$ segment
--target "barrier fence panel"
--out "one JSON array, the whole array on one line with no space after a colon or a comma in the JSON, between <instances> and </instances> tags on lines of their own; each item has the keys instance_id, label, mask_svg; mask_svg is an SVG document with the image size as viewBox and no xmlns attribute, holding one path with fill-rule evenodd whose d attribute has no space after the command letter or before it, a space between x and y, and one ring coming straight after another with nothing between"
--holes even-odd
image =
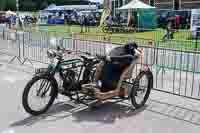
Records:
<instances>
[{"instance_id":1,"label":"barrier fence panel","mask_svg":"<svg viewBox=\"0 0 200 133\"><path fill-rule=\"evenodd\" d=\"M199 63L200 53L196 52L191 52L179 51L173 50L142 46L141 49L144 51L143 58L142 62L136 65L136 69L134 69L133 76L134 77L138 74L140 69L145 65L148 65L153 74L154 78L154 89L160 91L189 98L193 99L200 100L200 82ZM168 65L171 67L166 67Z\"/></svg>"},{"instance_id":2,"label":"barrier fence panel","mask_svg":"<svg viewBox=\"0 0 200 133\"><path fill-rule=\"evenodd\" d=\"M49 45L49 40L50 40L47 32L33 32L35 33L31 32L32 33L28 32L24 32L23 37L24 37L23 41L22 45L23 43L23 56L25 60L26 61L30 61L31 63L31 60L37 61L45 63L47 63L46 52L49 46L48 43Z\"/></svg>"},{"instance_id":3,"label":"barrier fence panel","mask_svg":"<svg viewBox=\"0 0 200 133\"><path fill-rule=\"evenodd\" d=\"M199 65L200 66L199 60L200 54L199 52L195 52L180 50L157 48L156 57L157 57L156 62L153 68L154 74L155 86L153 87L159 90L179 95L196 99L200 99L200 81L199 83L200 75Z\"/></svg>"},{"instance_id":4,"label":"barrier fence panel","mask_svg":"<svg viewBox=\"0 0 200 133\"><path fill-rule=\"evenodd\" d=\"M148 65L153 73L154 77L154 89L161 91L199 100L200 98L200 52L196 51L189 51L183 48L178 49L162 47L156 47L159 45L154 45L159 42L149 40L145 40L137 39L133 38L134 41L141 44L140 48L143 52L143 56L141 60L142 63L138 64L133 74L135 75L139 73L139 69L145 65ZM70 37L65 35L61 36L54 33L46 32L38 32L18 31L16 32L5 30L0 32L0 43L1 41L0 49L0 53L8 54L15 57L11 61L17 58L19 60L24 59L22 63L29 61L31 62L32 60L44 63L48 63L48 60L46 52L52 46L58 45L62 45L66 49L91 53L93 55L99 54L104 55L111 49L120 45L117 43L112 43L108 41L92 40L83 39L79 37L74 37L73 35ZM70 58L69 56L66 58ZM170 42L173 43L173 41Z\"/></svg>"},{"instance_id":5,"label":"barrier fence panel","mask_svg":"<svg viewBox=\"0 0 200 133\"><path fill-rule=\"evenodd\" d=\"M66 49L68 46L69 48L71 44L72 46L72 39L70 38L64 38L65 34L63 32L63 37L59 35L55 32L46 32L42 31L44 32L24 32L23 37L23 56L25 59L25 61L29 61L33 60L34 61L38 61L44 63L48 63L47 53L46 55L46 53L48 49L52 48L56 48L56 46L61 45L65 45ZM71 36L70 34L69 36Z\"/></svg>"},{"instance_id":6,"label":"barrier fence panel","mask_svg":"<svg viewBox=\"0 0 200 133\"><path fill-rule=\"evenodd\" d=\"M99 54L100 55L105 55L106 51L105 52L106 47L105 49L105 43L100 41L95 41L85 40L75 39L74 42L74 50L78 51L91 53L93 55Z\"/></svg>"},{"instance_id":7,"label":"barrier fence panel","mask_svg":"<svg viewBox=\"0 0 200 133\"><path fill-rule=\"evenodd\" d=\"M199 57L200 59L200 53L198 52L184 51L180 50L164 49L158 48L157 52L157 56L158 58L156 63L157 67L159 67L165 69L171 69L184 71L198 73L200 72L200 70L198 69L200 66ZM196 62L193 62L194 61Z\"/></svg>"},{"instance_id":8,"label":"barrier fence panel","mask_svg":"<svg viewBox=\"0 0 200 133\"><path fill-rule=\"evenodd\" d=\"M22 50L20 46L21 46L20 43L20 39L22 39L21 33L17 33L16 31L11 31L4 29L5 30L1 31L1 36L2 34L0 41L0 54L5 54L10 56L14 56L13 57L10 62L10 63L14 61L16 59L21 62L21 50Z\"/></svg>"}]
</instances>

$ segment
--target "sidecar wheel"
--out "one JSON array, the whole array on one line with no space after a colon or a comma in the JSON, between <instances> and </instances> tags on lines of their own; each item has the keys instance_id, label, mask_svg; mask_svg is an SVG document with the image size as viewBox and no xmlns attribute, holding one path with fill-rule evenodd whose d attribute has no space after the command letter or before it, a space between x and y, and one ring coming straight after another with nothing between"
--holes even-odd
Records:
<instances>
[{"instance_id":1,"label":"sidecar wheel","mask_svg":"<svg viewBox=\"0 0 200 133\"><path fill-rule=\"evenodd\" d=\"M153 76L151 72L149 71L141 71L137 77L136 78L133 84L133 86L131 90L130 96L132 104L135 108L139 108L145 105L145 104L149 97L151 90L153 87ZM141 101L139 103L138 98L140 98L140 94L138 93L143 93L143 95L145 96L141 97ZM142 85L145 83L147 85ZM144 82L143 79L146 79Z\"/></svg>"}]
</instances>

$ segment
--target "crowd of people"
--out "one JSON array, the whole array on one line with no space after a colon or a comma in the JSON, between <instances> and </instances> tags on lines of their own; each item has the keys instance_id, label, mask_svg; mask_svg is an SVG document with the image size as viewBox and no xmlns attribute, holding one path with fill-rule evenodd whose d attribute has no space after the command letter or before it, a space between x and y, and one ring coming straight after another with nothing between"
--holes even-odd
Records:
<instances>
[{"instance_id":1,"label":"crowd of people","mask_svg":"<svg viewBox=\"0 0 200 133\"><path fill-rule=\"evenodd\" d=\"M19 27L23 28L21 27L25 26L26 28L27 24L29 27L29 25L37 22L37 18L36 17L28 16L30 15L21 16L17 17L16 15L11 15L1 14L0 17L0 23L2 23L6 24L9 29L12 29L16 27L17 22L18 20Z\"/></svg>"},{"instance_id":2,"label":"crowd of people","mask_svg":"<svg viewBox=\"0 0 200 133\"><path fill-rule=\"evenodd\" d=\"M98 26L100 23L101 18L101 14L102 13L98 12L85 11L81 12L74 11L69 13L65 13L65 14L60 12L58 16L63 18L65 22L65 24L72 25L77 24L81 26L81 32L89 32L89 27L92 26ZM130 16L126 17L123 15L119 13L116 14L107 16L107 17L104 23L106 28L106 31L113 31L113 29L118 32L122 30L120 29L126 29L123 27L128 27L126 28L127 30L125 31L131 31L135 30L136 27L137 29L137 18L134 16L128 15ZM183 23L190 24L190 18L186 16L184 20L182 15L176 15L172 16L168 16L168 18L165 18L164 28L166 32L164 36L163 35L163 40L169 39L173 39L174 37L174 33L180 29L181 27L182 29L183 20L187 21ZM29 24L37 23L38 20L42 21L42 19L39 15L38 18L27 15L18 18L19 22L19 26L22 27L30 26ZM10 15L0 14L0 23L5 23L7 24L9 28L13 28L16 24L17 19L16 15ZM161 23L163 23L158 16L157 22L159 27ZM50 14L46 19L48 20L48 19L52 17Z\"/></svg>"}]
</instances>

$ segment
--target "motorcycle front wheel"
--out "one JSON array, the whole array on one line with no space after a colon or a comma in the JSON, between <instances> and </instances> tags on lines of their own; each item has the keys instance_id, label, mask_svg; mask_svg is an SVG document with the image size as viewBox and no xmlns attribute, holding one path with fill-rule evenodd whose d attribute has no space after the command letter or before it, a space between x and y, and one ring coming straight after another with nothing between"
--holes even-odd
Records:
<instances>
[{"instance_id":1,"label":"motorcycle front wheel","mask_svg":"<svg viewBox=\"0 0 200 133\"><path fill-rule=\"evenodd\" d=\"M52 81L51 83L51 79L45 76L35 76L28 82L24 89L22 99L22 103L25 110L28 113L35 116L38 115L40 115L44 113L50 108L54 101L57 95L56 89L54 87Z\"/></svg>"}]
</instances>

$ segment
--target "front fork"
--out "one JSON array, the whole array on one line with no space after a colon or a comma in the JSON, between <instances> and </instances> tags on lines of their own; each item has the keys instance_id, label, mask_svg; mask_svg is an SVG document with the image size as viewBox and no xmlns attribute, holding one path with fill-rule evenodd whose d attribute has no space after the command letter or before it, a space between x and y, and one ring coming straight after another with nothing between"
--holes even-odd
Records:
<instances>
[{"instance_id":1,"label":"front fork","mask_svg":"<svg viewBox=\"0 0 200 133\"><path fill-rule=\"evenodd\" d=\"M50 88L50 83L49 85L48 81L42 80L42 84L41 82L39 89L37 91L37 95L38 97L41 93L41 97L44 97L47 92L48 92ZM43 87L44 89L42 92Z\"/></svg>"},{"instance_id":2,"label":"front fork","mask_svg":"<svg viewBox=\"0 0 200 133\"><path fill-rule=\"evenodd\" d=\"M53 84L52 85L56 88L54 89L58 89L57 81L56 81L54 77L55 73L56 67L54 64L50 64L49 63L48 68L41 68L36 70L35 75L36 76L46 76L50 78L48 79L52 79L50 81L46 80L43 79L40 85L39 84L39 88L36 92L36 95L39 96L44 97L45 95L49 90L51 86L51 83L49 82L53 82Z\"/></svg>"}]
</instances>

